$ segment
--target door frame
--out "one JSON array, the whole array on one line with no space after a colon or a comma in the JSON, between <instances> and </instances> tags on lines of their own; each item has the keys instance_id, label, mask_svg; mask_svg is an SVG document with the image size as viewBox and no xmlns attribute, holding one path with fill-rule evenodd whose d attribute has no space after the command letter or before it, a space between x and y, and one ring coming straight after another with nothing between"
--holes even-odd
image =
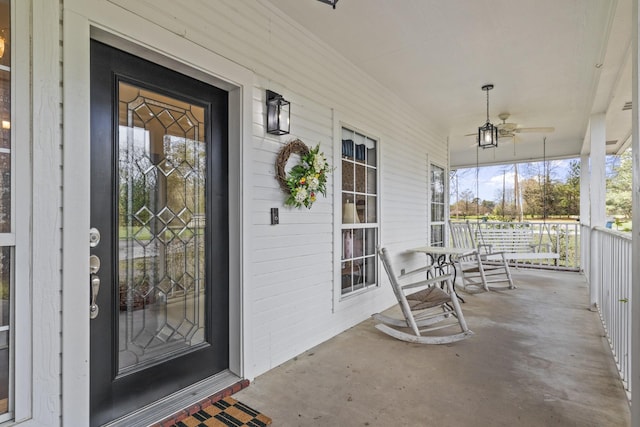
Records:
<instances>
[{"instance_id":1,"label":"door frame","mask_svg":"<svg viewBox=\"0 0 640 427\"><path fill-rule=\"evenodd\" d=\"M74 423L89 424L89 327L88 304L89 299L88 272L89 247L88 243L89 217L90 100L89 45L92 38L226 90L229 94L229 316L229 375L214 377L208 387L220 388L241 378L252 378L250 356L251 352L250 320L244 307L248 307L250 299L244 282L247 272L249 237L243 230L248 229L250 219L247 210L251 200L250 188L243 185L250 160L250 150L252 135L253 72L175 34L157 27L142 19L112 5L105 5L109 11L94 11L96 20L102 20L100 25L69 7L64 10L63 95L63 179L63 235L62 352L62 417L73 416ZM170 401L180 405L181 397L175 394ZM209 389L205 387L196 391L205 397ZM128 40L116 35L128 34ZM162 405L168 409L166 400Z\"/></svg>"},{"instance_id":2,"label":"door frame","mask_svg":"<svg viewBox=\"0 0 640 427\"><path fill-rule=\"evenodd\" d=\"M138 410L167 396L225 372L232 381L240 377L229 372L228 202L228 153L227 128L228 92L219 88L93 40L91 44L91 227L97 227L102 235L100 243L90 252L100 258L102 266L95 276L105 284L97 296L99 315L90 322L91 425L99 425ZM135 215L122 211L123 173L129 175L129 165L122 165L123 157L130 150L123 147L123 141L134 146L132 166L141 161L138 143L123 135L121 127L145 129L149 136L147 161L157 179L147 180L142 203L155 220L149 218L150 233L159 239L150 241L151 255L147 250L137 255L135 236L122 234L117 228L125 223L136 225ZM131 293L141 285L141 273L148 276L155 293L168 278L182 282L181 274L194 273L192 287L186 302L178 298L172 304L170 296L149 309L123 316L117 282L125 277ZM161 352L161 356L144 363L134 357L132 367L120 367L124 341L143 361L149 349L133 337L123 338L140 329L152 334L167 321L170 326L179 319L168 320L171 314L194 321L200 333L193 330L195 342L187 338L152 344L151 353ZM192 215L203 214L206 218L206 230L188 243L182 240L165 241L165 231L155 227L157 221L167 220L165 208L177 215L184 208L191 209ZM163 115L167 110L176 120L185 109L191 111L198 126L188 131L180 128L163 131ZM141 95L150 109L161 108L164 102L171 106L158 115L159 121L144 124L134 117ZM170 161L176 156L188 162L169 174L163 159ZM182 167L190 168L201 180L197 184L183 177ZM185 257L181 268L170 262L175 249ZM145 267L134 266L134 273L128 270L134 257L145 258ZM196 140L193 151L181 144L184 138ZM168 148L165 133L173 137ZM123 241L129 250L122 253Z\"/></svg>"}]
</instances>

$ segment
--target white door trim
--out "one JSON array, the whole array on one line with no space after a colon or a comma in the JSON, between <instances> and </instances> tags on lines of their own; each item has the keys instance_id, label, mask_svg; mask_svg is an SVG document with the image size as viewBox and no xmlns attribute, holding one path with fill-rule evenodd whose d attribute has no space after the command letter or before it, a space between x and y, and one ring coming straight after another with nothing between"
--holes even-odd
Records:
<instances>
[{"instance_id":1,"label":"white door trim","mask_svg":"<svg viewBox=\"0 0 640 427\"><path fill-rule=\"evenodd\" d=\"M250 343L250 326L246 308L249 297L243 280L247 275L248 237L243 231L251 224L245 209L251 199L250 188L244 182L250 159L252 136L252 108L254 77L253 72L181 37L111 4L100 2L101 7L88 8L84 1L65 3L63 68L64 72L63 98L64 130L63 184L64 188L63 255L63 328L62 339L63 361L63 396L62 415L64 424L65 414L73 414L75 424L87 425L89 421L89 361L88 274L89 184L90 132L89 115L90 95L89 50L91 37L196 78L216 85L229 91L229 133L230 277L230 371L241 377L251 378Z\"/></svg>"}]
</instances>

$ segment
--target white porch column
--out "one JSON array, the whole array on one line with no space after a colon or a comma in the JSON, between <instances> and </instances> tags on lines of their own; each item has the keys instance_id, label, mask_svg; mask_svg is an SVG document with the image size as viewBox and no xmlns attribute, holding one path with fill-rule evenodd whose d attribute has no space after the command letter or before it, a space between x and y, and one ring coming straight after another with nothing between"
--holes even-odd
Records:
<instances>
[{"instance_id":1,"label":"white porch column","mask_svg":"<svg viewBox=\"0 0 640 427\"><path fill-rule=\"evenodd\" d=\"M580 267L589 284L591 280L590 274L591 260L590 256L591 252L590 232L582 233L585 228L590 228L590 170L589 153L581 153L580 162L580 209L579 216L581 231L580 258L581 260ZM592 306L592 300L590 305Z\"/></svg>"},{"instance_id":2,"label":"white porch column","mask_svg":"<svg viewBox=\"0 0 640 427\"><path fill-rule=\"evenodd\" d=\"M589 192L589 182L591 179L591 175L589 163L589 153L584 153L580 155L580 226L591 227L591 209L589 209L591 195ZM582 242L580 246L580 265L587 279L589 279L590 249L589 241L585 241L585 236L581 236Z\"/></svg>"},{"instance_id":3,"label":"white porch column","mask_svg":"<svg viewBox=\"0 0 640 427\"><path fill-rule=\"evenodd\" d=\"M633 188L632 194L633 200L632 229L632 260L640 260L640 151L640 127L639 92L639 30L640 17L638 5L638 0L633 0L632 26L633 30L632 39L632 122ZM640 426L640 289L640 262L632 262L631 318L631 366L630 379L632 387L631 426Z\"/></svg>"},{"instance_id":4,"label":"white porch column","mask_svg":"<svg viewBox=\"0 0 640 427\"><path fill-rule=\"evenodd\" d=\"M590 218L590 170L589 153L581 154L580 161L581 161L580 168L580 224L587 226L591 225Z\"/></svg>"},{"instance_id":5,"label":"white porch column","mask_svg":"<svg viewBox=\"0 0 640 427\"><path fill-rule=\"evenodd\" d=\"M606 210L605 206L606 198L606 169L605 171L606 153L605 114L593 114L590 119L589 130L590 162L589 175L589 222L590 228L597 226L605 226L606 218ZM600 286L601 262L597 255L598 251L593 249L593 243L590 241L589 272L590 296L590 308L594 309L595 305L598 301L598 290Z\"/></svg>"},{"instance_id":6,"label":"white porch column","mask_svg":"<svg viewBox=\"0 0 640 427\"><path fill-rule=\"evenodd\" d=\"M597 226L605 226L606 220L606 211L605 207L606 195L606 144L605 121L605 114L593 114L590 119L590 124L589 128L590 136L590 199L589 203L590 209L590 224L592 227Z\"/></svg>"}]
</instances>

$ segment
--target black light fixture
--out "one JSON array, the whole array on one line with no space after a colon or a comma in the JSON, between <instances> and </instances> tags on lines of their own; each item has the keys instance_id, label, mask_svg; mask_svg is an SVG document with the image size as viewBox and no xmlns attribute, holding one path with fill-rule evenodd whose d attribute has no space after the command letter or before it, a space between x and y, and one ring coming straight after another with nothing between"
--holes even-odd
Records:
<instances>
[{"instance_id":1,"label":"black light fixture","mask_svg":"<svg viewBox=\"0 0 640 427\"><path fill-rule=\"evenodd\" d=\"M483 148L490 148L497 147L498 143L498 128L490 123L489 116L489 91L494 88L494 84L488 84L483 86L482 85L482 90L486 91L487 95L487 116L486 123L482 126L478 128L478 143L479 147Z\"/></svg>"},{"instance_id":2,"label":"black light fixture","mask_svg":"<svg viewBox=\"0 0 640 427\"><path fill-rule=\"evenodd\" d=\"M332 8L335 9L337 4L338 0L319 0L320 2L328 4L334 7Z\"/></svg>"},{"instance_id":3,"label":"black light fixture","mask_svg":"<svg viewBox=\"0 0 640 427\"><path fill-rule=\"evenodd\" d=\"M267 90L266 93L267 117L267 133L278 135L290 134L290 102L285 100L282 95L269 90Z\"/></svg>"}]
</instances>

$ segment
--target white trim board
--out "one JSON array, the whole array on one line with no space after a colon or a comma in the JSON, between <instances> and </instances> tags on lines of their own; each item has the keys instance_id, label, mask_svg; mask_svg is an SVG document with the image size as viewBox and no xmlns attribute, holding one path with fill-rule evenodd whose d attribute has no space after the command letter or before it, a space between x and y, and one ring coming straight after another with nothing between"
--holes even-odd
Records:
<instances>
[{"instance_id":1,"label":"white trim board","mask_svg":"<svg viewBox=\"0 0 640 427\"><path fill-rule=\"evenodd\" d=\"M74 413L74 421L85 426L89 421L89 319L86 304L89 296L87 282L89 247L85 232L89 227L89 141L90 137L89 118L89 52L90 38L94 38L229 91L229 128L230 280L230 371L239 376L252 379L251 362L246 358L253 353L247 350L251 343L244 306L249 298L243 283L247 273L246 259L249 238L244 231L248 221L242 207L250 201L250 191L242 191L246 166L250 161L250 150L246 149L251 143L253 73L241 66L112 5L104 4L100 7L87 7L86 3L71 1L65 9L64 44L63 60L65 73L64 97L64 166L63 171L65 212L63 234L63 266L64 272L63 295L63 397L62 415ZM90 18L82 14L87 10L91 9Z\"/></svg>"}]
</instances>

